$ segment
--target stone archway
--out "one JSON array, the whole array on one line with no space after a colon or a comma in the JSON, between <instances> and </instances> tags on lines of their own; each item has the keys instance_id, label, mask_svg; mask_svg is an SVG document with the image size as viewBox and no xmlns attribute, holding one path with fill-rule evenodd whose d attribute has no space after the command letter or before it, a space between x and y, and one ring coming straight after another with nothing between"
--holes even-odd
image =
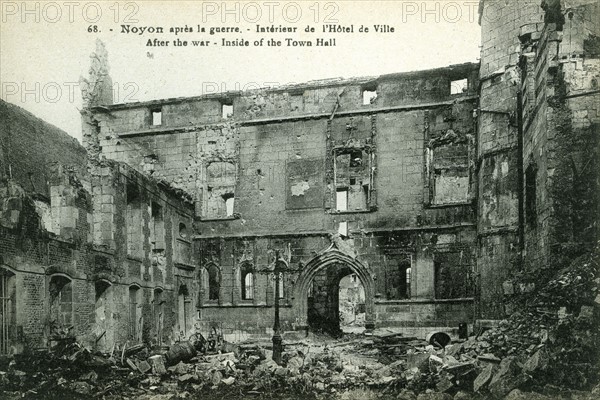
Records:
<instances>
[{"instance_id":1,"label":"stone archway","mask_svg":"<svg viewBox=\"0 0 600 400\"><path fill-rule=\"evenodd\" d=\"M355 258L336 249L331 249L314 257L304 268L300 274L294 286L293 308L294 310L295 322L297 329L308 329L307 313L308 311L308 293L311 282L317 274L330 266L337 264L341 264L347 267L357 275L365 290L365 329L373 329L375 320L374 309L374 301L375 289L373 275L369 269Z\"/></svg>"}]
</instances>

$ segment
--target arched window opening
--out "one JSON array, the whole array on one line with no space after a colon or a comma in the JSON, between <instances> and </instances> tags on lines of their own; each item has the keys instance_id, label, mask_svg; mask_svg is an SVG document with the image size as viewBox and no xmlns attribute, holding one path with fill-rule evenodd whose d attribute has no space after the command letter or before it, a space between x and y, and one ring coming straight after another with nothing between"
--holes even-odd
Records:
<instances>
[{"instance_id":1,"label":"arched window opening","mask_svg":"<svg viewBox=\"0 0 600 400\"><path fill-rule=\"evenodd\" d=\"M411 278L411 259L409 255L401 257L396 267L392 264L390 269L386 273L386 295L388 300L396 300L409 299L411 295L411 290L410 286Z\"/></svg>"},{"instance_id":2,"label":"arched window opening","mask_svg":"<svg viewBox=\"0 0 600 400\"><path fill-rule=\"evenodd\" d=\"M211 265L208 269L208 274L209 296L209 300L219 300L220 284L220 273L219 268L215 265Z\"/></svg>"},{"instance_id":3,"label":"arched window opening","mask_svg":"<svg viewBox=\"0 0 600 400\"><path fill-rule=\"evenodd\" d=\"M284 286L284 275L283 273L279 273L279 298L282 299L285 297Z\"/></svg>"},{"instance_id":4,"label":"arched window opening","mask_svg":"<svg viewBox=\"0 0 600 400\"><path fill-rule=\"evenodd\" d=\"M411 274L412 270L411 267L409 267L405 270L406 280L405 298L410 298L411 296Z\"/></svg>"},{"instance_id":5,"label":"arched window opening","mask_svg":"<svg viewBox=\"0 0 600 400\"><path fill-rule=\"evenodd\" d=\"M110 282L103 280L95 281L95 319L96 327L95 325L96 344L101 347L107 345L107 335L110 328L110 320L112 316L110 312L111 304L111 300L110 296L111 292L111 286Z\"/></svg>"},{"instance_id":6,"label":"arched window opening","mask_svg":"<svg viewBox=\"0 0 600 400\"><path fill-rule=\"evenodd\" d=\"M157 343L159 346L162 345L162 336L164 316L164 306L163 293L162 289L155 289L154 294L153 306L153 310L154 320L157 338Z\"/></svg>"},{"instance_id":7,"label":"arched window opening","mask_svg":"<svg viewBox=\"0 0 600 400\"><path fill-rule=\"evenodd\" d=\"M141 331L138 327L140 324L140 319L141 313L139 309L141 307L140 290L139 286L129 286L129 333L130 339L137 343Z\"/></svg>"},{"instance_id":8,"label":"arched window opening","mask_svg":"<svg viewBox=\"0 0 600 400\"><path fill-rule=\"evenodd\" d=\"M73 323L72 292L72 283L69 278L62 276L53 276L50 281L49 287L50 297L50 319L55 329L68 329L72 327Z\"/></svg>"},{"instance_id":9,"label":"arched window opening","mask_svg":"<svg viewBox=\"0 0 600 400\"><path fill-rule=\"evenodd\" d=\"M179 287L178 298L178 321L180 334L184 337L187 337L191 330L191 325L190 321L191 315L191 301L189 298L189 293L187 285L183 284Z\"/></svg>"},{"instance_id":10,"label":"arched window opening","mask_svg":"<svg viewBox=\"0 0 600 400\"><path fill-rule=\"evenodd\" d=\"M15 342L16 336L16 275L4 268L0 268L0 354L10 354L11 344Z\"/></svg>"},{"instance_id":11,"label":"arched window opening","mask_svg":"<svg viewBox=\"0 0 600 400\"><path fill-rule=\"evenodd\" d=\"M245 265L242 267L241 274L242 300L252 300L254 297L254 279L252 267L249 265Z\"/></svg>"}]
</instances>

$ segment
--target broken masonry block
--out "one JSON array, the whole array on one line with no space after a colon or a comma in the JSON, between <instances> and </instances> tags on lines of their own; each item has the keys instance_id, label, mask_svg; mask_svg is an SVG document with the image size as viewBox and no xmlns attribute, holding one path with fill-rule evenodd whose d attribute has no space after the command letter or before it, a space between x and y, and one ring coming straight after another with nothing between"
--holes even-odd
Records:
<instances>
[{"instance_id":1,"label":"broken masonry block","mask_svg":"<svg viewBox=\"0 0 600 400\"><path fill-rule=\"evenodd\" d=\"M165 375L167 372L165 365L164 357L161 355L156 355L148 358L148 363L152 366L152 370L153 374L158 375Z\"/></svg>"},{"instance_id":2,"label":"broken masonry block","mask_svg":"<svg viewBox=\"0 0 600 400\"><path fill-rule=\"evenodd\" d=\"M139 371L143 374L145 374L151 370L152 368L148 362L146 361L142 361L138 363L137 367ZM129 359L128 360L129 362Z\"/></svg>"},{"instance_id":3,"label":"broken masonry block","mask_svg":"<svg viewBox=\"0 0 600 400\"><path fill-rule=\"evenodd\" d=\"M126 360L127 365L133 370L137 370L138 369L136 364L135 363L135 362L128 358Z\"/></svg>"},{"instance_id":4,"label":"broken masonry block","mask_svg":"<svg viewBox=\"0 0 600 400\"><path fill-rule=\"evenodd\" d=\"M476 393L484 389L491 380L493 375L496 368L493 364L488 364L479 375L478 375L473 384L473 391Z\"/></svg>"}]
</instances>

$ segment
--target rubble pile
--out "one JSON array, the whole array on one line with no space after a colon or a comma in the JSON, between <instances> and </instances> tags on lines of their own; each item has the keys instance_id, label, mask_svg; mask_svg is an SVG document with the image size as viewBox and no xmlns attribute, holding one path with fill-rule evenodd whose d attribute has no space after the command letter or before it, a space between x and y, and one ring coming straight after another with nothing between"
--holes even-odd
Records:
<instances>
[{"instance_id":1,"label":"rubble pile","mask_svg":"<svg viewBox=\"0 0 600 400\"><path fill-rule=\"evenodd\" d=\"M66 336L57 337L51 350L35 351L0 360L0 391L6 399L69 399L74 398L167 400L193 398L220 399L273 398L334 399L344 400L390 398L409 400L492 399L518 400L523 399L545 400L558 399L590 400L600 398L599 371L600 328L597 317L600 302L598 261L597 257L580 258L538 290L525 292L516 300L524 302L522 307L492 329L480 329L467 339L450 341L449 335L435 331L423 340L386 329L367 333L347 335L337 340L315 334L304 340L286 344L281 366L272 360L272 346L269 340L233 344L223 341L221 336L214 334L206 341L201 334L190 341L176 343L167 350L151 350L142 344L113 350L110 355L95 353Z\"/></svg>"}]
</instances>

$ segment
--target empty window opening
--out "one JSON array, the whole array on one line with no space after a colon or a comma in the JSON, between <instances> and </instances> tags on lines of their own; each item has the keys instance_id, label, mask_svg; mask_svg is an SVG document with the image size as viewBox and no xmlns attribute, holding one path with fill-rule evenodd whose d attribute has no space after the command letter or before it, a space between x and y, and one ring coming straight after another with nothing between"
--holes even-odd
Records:
<instances>
[{"instance_id":1,"label":"empty window opening","mask_svg":"<svg viewBox=\"0 0 600 400\"><path fill-rule=\"evenodd\" d=\"M139 309L141 307L140 292L139 287L135 286L129 286L129 339L136 343L140 341L141 325L141 313Z\"/></svg>"},{"instance_id":2,"label":"empty window opening","mask_svg":"<svg viewBox=\"0 0 600 400\"><path fill-rule=\"evenodd\" d=\"M284 275L281 271L279 274L279 284L278 288L279 294L279 299L283 299L285 297L284 288Z\"/></svg>"},{"instance_id":3,"label":"empty window opening","mask_svg":"<svg viewBox=\"0 0 600 400\"><path fill-rule=\"evenodd\" d=\"M234 215L234 201L235 199L233 194L231 193L227 193L222 196L225 202L226 214L229 217Z\"/></svg>"},{"instance_id":4,"label":"empty window opening","mask_svg":"<svg viewBox=\"0 0 600 400\"><path fill-rule=\"evenodd\" d=\"M152 202L151 207L151 211L152 221L150 227L151 242L153 246L153 250L165 250L165 235L163 213L162 207L156 202Z\"/></svg>"},{"instance_id":5,"label":"empty window opening","mask_svg":"<svg viewBox=\"0 0 600 400\"><path fill-rule=\"evenodd\" d=\"M411 281L411 274L412 270L409 266L405 271L405 275L406 281L405 279L406 285L405 296L406 298L410 298L411 296L411 285L410 287Z\"/></svg>"},{"instance_id":6,"label":"empty window opening","mask_svg":"<svg viewBox=\"0 0 600 400\"><path fill-rule=\"evenodd\" d=\"M62 276L55 276L51 278L49 287L50 297L50 305L51 321L54 325L55 329L65 330L67 331L72 328L73 322L72 291L72 284L70 279Z\"/></svg>"},{"instance_id":7,"label":"empty window opening","mask_svg":"<svg viewBox=\"0 0 600 400\"><path fill-rule=\"evenodd\" d=\"M234 212L234 203L237 169L235 164L228 162L213 162L207 166L207 194L205 204L204 202L203 216L210 218L224 218L233 216Z\"/></svg>"},{"instance_id":8,"label":"empty window opening","mask_svg":"<svg viewBox=\"0 0 600 400\"><path fill-rule=\"evenodd\" d=\"M160 109L155 109L151 111L152 117L152 125L154 126L158 126L162 125L162 110Z\"/></svg>"},{"instance_id":9,"label":"empty window opening","mask_svg":"<svg viewBox=\"0 0 600 400\"><path fill-rule=\"evenodd\" d=\"M377 95L377 93L376 88L370 88L368 89L363 89L362 94L362 104L364 105L368 105L372 104L376 101Z\"/></svg>"},{"instance_id":10,"label":"empty window opening","mask_svg":"<svg viewBox=\"0 0 600 400\"><path fill-rule=\"evenodd\" d=\"M526 170L525 183L525 206L526 220L529 226L531 227L535 226L537 219L536 203L537 199L537 167L533 164L529 164Z\"/></svg>"},{"instance_id":11,"label":"empty window opening","mask_svg":"<svg viewBox=\"0 0 600 400\"><path fill-rule=\"evenodd\" d=\"M372 171L370 167L370 152L360 149L346 149L336 154L335 161L336 211L363 211L369 209L370 195L370 183L372 179Z\"/></svg>"},{"instance_id":12,"label":"empty window opening","mask_svg":"<svg viewBox=\"0 0 600 400\"><path fill-rule=\"evenodd\" d=\"M340 222L338 226L338 233L343 236L348 236L348 222L346 221L342 222Z\"/></svg>"},{"instance_id":13,"label":"empty window opening","mask_svg":"<svg viewBox=\"0 0 600 400\"><path fill-rule=\"evenodd\" d=\"M112 314L111 313L111 284L107 281L101 280L95 282L95 318L96 328L95 332L97 346L107 349L106 348L110 343L108 335L110 335L109 329L111 325Z\"/></svg>"},{"instance_id":14,"label":"empty window opening","mask_svg":"<svg viewBox=\"0 0 600 400\"><path fill-rule=\"evenodd\" d=\"M470 182L468 158L468 146L461 144L448 144L438 146L434 148L428 148L428 166L430 181L430 202L435 205L459 203L463 203L467 202L469 198Z\"/></svg>"},{"instance_id":15,"label":"empty window opening","mask_svg":"<svg viewBox=\"0 0 600 400\"><path fill-rule=\"evenodd\" d=\"M468 80L469 79L465 78L459 80L451 81L450 86L450 94L452 95L465 93L468 89Z\"/></svg>"},{"instance_id":16,"label":"empty window opening","mask_svg":"<svg viewBox=\"0 0 600 400\"><path fill-rule=\"evenodd\" d=\"M186 239L188 236L188 232L186 224L182 223L179 223L179 236L184 239Z\"/></svg>"},{"instance_id":17,"label":"empty window opening","mask_svg":"<svg viewBox=\"0 0 600 400\"><path fill-rule=\"evenodd\" d=\"M350 168L357 168L362 166L363 164L363 155L362 151L353 151L349 153L350 155Z\"/></svg>"},{"instance_id":18,"label":"empty window opening","mask_svg":"<svg viewBox=\"0 0 600 400\"><path fill-rule=\"evenodd\" d=\"M232 117L234 112L233 103L222 103L221 108L222 114L222 118L224 119L228 119Z\"/></svg>"},{"instance_id":19,"label":"empty window opening","mask_svg":"<svg viewBox=\"0 0 600 400\"><path fill-rule=\"evenodd\" d=\"M252 300L254 297L254 279L253 272L251 266L246 265L242 269L241 279L242 289L242 300Z\"/></svg>"},{"instance_id":20,"label":"empty window opening","mask_svg":"<svg viewBox=\"0 0 600 400\"><path fill-rule=\"evenodd\" d=\"M208 282L209 300L219 300L220 284L220 272L218 267L212 264L208 269Z\"/></svg>"},{"instance_id":21,"label":"empty window opening","mask_svg":"<svg viewBox=\"0 0 600 400\"><path fill-rule=\"evenodd\" d=\"M186 285L181 285L179 289L178 296L178 322L180 334L182 338L186 338L191 331L191 300L189 297L189 293L188 289Z\"/></svg>"},{"instance_id":22,"label":"empty window opening","mask_svg":"<svg viewBox=\"0 0 600 400\"><path fill-rule=\"evenodd\" d=\"M391 264L386 274L386 296L388 300L396 300L409 299L411 294L410 286L411 272L411 259L407 256L399 260L396 265Z\"/></svg>"},{"instance_id":23,"label":"empty window opening","mask_svg":"<svg viewBox=\"0 0 600 400\"><path fill-rule=\"evenodd\" d=\"M336 210L339 211L347 211L348 209L348 192L349 192L347 188L341 188L336 190Z\"/></svg>"},{"instance_id":24,"label":"empty window opening","mask_svg":"<svg viewBox=\"0 0 600 400\"><path fill-rule=\"evenodd\" d=\"M466 253L462 252L435 253L434 258L434 290L436 299L447 299L471 297L473 294L473 283L471 277L472 276L470 262L469 258Z\"/></svg>"},{"instance_id":25,"label":"empty window opening","mask_svg":"<svg viewBox=\"0 0 600 400\"><path fill-rule=\"evenodd\" d=\"M164 320L164 306L163 291L160 289L155 289L154 293L153 306L153 313L156 333L157 339L157 343L159 346L162 345L163 328Z\"/></svg>"},{"instance_id":26,"label":"empty window opening","mask_svg":"<svg viewBox=\"0 0 600 400\"><path fill-rule=\"evenodd\" d=\"M128 183L126 189L127 204L126 213L127 248L127 254L132 257L137 258L141 258L143 254L143 241L139 239L142 238L142 203L139 188L134 183Z\"/></svg>"},{"instance_id":27,"label":"empty window opening","mask_svg":"<svg viewBox=\"0 0 600 400\"><path fill-rule=\"evenodd\" d=\"M16 334L17 330L16 319L16 301L17 297L16 288L16 275L5 268L0 268L0 354L9 354L11 351L11 347L16 341Z\"/></svg>"}]
</instances>

